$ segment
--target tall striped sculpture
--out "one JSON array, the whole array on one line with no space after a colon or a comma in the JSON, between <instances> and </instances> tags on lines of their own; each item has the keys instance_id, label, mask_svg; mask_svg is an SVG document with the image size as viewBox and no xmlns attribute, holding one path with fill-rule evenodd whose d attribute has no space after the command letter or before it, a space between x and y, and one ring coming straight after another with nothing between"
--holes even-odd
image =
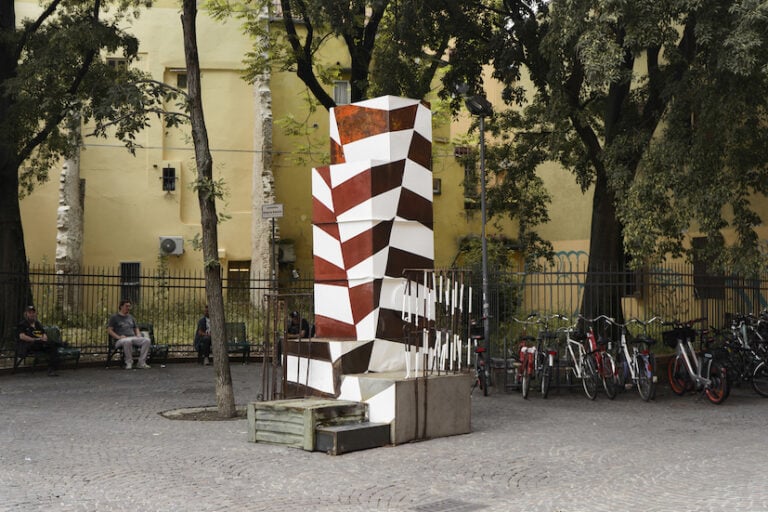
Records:
<instances>
[{"instance_id":1,"label":"tall striped sculpture","mask_svg":"<svg viewBox=\"0 0 768 512\"><path fill-rule=\"evenodd\" d=\"M379 371L399 369L403 363L404 322L403 317L403 270L408 269L432 269L434 265L431 153L431 113L427 104L417 100L387 96L333 108L330 115L331 165L315 168L312 172L315 324L318 338L352 342L348 347L358 351L353 371Z\"/></svg>"}]
</instances>

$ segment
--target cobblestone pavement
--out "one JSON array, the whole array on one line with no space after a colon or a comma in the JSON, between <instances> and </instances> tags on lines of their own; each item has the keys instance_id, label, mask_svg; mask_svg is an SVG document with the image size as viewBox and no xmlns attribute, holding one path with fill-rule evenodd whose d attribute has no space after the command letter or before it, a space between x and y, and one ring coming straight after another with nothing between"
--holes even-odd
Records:
<instances>
[{"instance_id":1,"label":"cobblestone pavement","mask_svg":"<svg viewBox=\"0 0 768 512\"><path fill-rule=\"evenodd\" d=\"M0 511L373 511L440 512L503 511L768 511L768 488L761 456L767 437L768 402L746 388L736 389L726 403L716 407L694 395L679 398L661 386L656 401L644 404L635 392L622 393L613 402L602 396L591 402L576 390L555 390L546 401L534 393L526 402L519 394L498 392L486 398L474 392L471 434L333 456L277 446L247 443L247 421L172 421L157 414L164 410L215 404L213 368L187 364L174 364L145 371L92 368L60 371L59 378L48 378L43 372L0 375ZM260 365L232 365L236 401L241 405L256 399L261 384Z\"/></svg>"}]
</instances>

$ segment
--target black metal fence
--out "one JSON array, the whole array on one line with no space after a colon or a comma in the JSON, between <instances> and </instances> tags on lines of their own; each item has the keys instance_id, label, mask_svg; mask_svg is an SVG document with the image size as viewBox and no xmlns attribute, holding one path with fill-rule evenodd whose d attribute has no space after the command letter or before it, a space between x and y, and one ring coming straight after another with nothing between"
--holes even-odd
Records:
<instances>
[{"instance_id":1,"label":"black metal fence","mask_svg":"<svg viewBox=\"0 0 768 512\"><path fill-rule=\"evenodd\" d=\"M523 318L531 312L564 314L575 321L585 304L592 303L591 314L604 314L618 319L662 317L667 320L685 320L706 316L708 324L721 327L727 326L731 315L739 313L758 313L768 305L768 278L749 279L733 276L695 275L690 265L680 264L639 271L607 271L588 273L584 266L554 267L541 272L491 272L489 280L490 332L494 353L513 345L521 333L521 327L512 318ZM30 280L39 318L45 325L58 325L62 330L63 338L73 346L82 348L85 354L103 355L107 344L105 327L108 317L116 311L120 298L127 297L134 301L133 315L141 322L153 322L157 341L170 345L172 353L191 353L194 330L205 304L205 286L203 273L145 270L127 279L125 269L93 268L74 275L59 275L50 266L31 267ZM245 322L248 340L257 342L269 339L267 311L264 298L271 290L272 281L266 276L232 282L224 281L225 313L227 322ZM285 307L302 311L303 316L312 317L312 278L281 283L280 296L285 298ZM473 296L473 312L482 312L481 293ZM481 290L480 274L473 273L473 290ZM5 354L13 350L13 341L4 339L3 349ZM0 366L10 364L5 360L0 360Z\"/></svg>"},{"instance_id":2,"label":"black metal fence","mask_svg":"<svg viewBox=\"0 0 768 512\"><path fill-rule=\"evenodd\" d=\"M666 321L706 318L705 325L721 328L729 326L731 317L735 314L758 313L768 306L768 276L751 279L735 276L694 275L691 265L682 263L638 271L618 271L607 269L603 271L588 273L586 268L549 269L541 272L491 273L489 281L492 351L497 355L503 348L514 346L525 327L512 319L523 319L532 312L543 314L560 313L575 323L581 313L591 316L604 314L620 321L635 317L644 320L659 317ZM658 336L664 328L660 323L651 328L650 334ZM473 311L481 311L476 303Z\"/></svg>"},{"instance_id":3,"label":"black metal fence","mask_svg":"<svg viewBox=\"0 0 768 512\"><path fill-rule=\"evenodd\" d=\"M76 274L60 275L50 266L32 266L29 273L30 283L39 320L46 325L58 325L62 332L62 338L72 346L81 348L84 354L98 356L105 354L107 345L106 323L109 317L116 312L121 298L129 298L133 304L132 315L140 322L153 323L155 336L159 343L168 344L172 353L191 353L195 328L206 304L204 272L173 272L166 270L149 269L133 274L126 272L124 268L90 268ZM265 327L269 323L264 319L269 310L264 299L272 290L272 280L268 276L234 281L223 280L226 322L245 322L247 338L256 342L266 339ZM313 285L311 279L298 279L281 285L281 291L288 299L287 308L308 310ZM5 355L14 349L15 341L4 340L0 347ZM0 366L9 366L9 361L0 359Z\"/></svg>"}]
</instances>

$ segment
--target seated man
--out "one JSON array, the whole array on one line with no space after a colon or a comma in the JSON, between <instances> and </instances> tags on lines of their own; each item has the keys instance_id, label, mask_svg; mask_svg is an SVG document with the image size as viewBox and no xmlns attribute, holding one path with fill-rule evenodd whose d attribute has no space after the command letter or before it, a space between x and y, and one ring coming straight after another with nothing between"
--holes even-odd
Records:
<instances>
[{"instance_id":1,"label":"seated man","mask_svg":"<svg viewBox=\"0 0 768 512\"><path fill-rule=\"evenodd\" d=\"M133 345L140 348L139 358L137 368L142 369L146 369L150 368L146 361L151 345L151 340L142 335L134 318L130 313L132 305L130 300L123 299L120 303L118 312L110 317L108 324L107 330L110 337L115 340L115 347L124 351L125 363L128 370L132 369L133 363Z\"/></svg>"},{"instance_id":2,"label":"seated man","mask_svg":"<svg viewBox=\"0 0 768 512\"><path fill-rule=\"evenodd\" d=\"M198 356L197 359L199 364L208 365L210 364L211 346L211 336L209 312L207 304L204 311L204 315L198 322L194 342L194 348L197 352Z\"/></svg>"},{"instance_id":3,"label":"seated man","mask_svg":"<svg viewBox=\"0 0 768 512\"><path fill-rule=\"evenodd\" d=\"M286 329L286 339L299 339L306 338L310 333L309 323L306 318L301 317L298 311L292 311L289 315L290 321ZM278 364L281 364L282 358L282 340L278 340L277 349L277 358Z\"/></svg>"},{"instance_id":4,"label":"seated man","mask_svg":"<svg viewBox=\"0 0 768 512\"><path fill-rule=\"evenodd\" d=\"M26 307L23 316L23 320L18 324L17 328L19 344L19 356L25 356L31 351L43 351L47 353L48 359L48 376L59 376L56 372L59 364L59 356L58 349L64 345L57 342L49 341L42 325L37 319L36 309L31 305Z\"/></svg>"},{"instance_id":5,"label":"seated man","mask_svg":"<svg viewBox=\"0 0 768 512\"><path fill-rule=\"evenodd\" d=\"M290 314L290 322L287 328L286 333L288 339L297 339L306 338L309 334L309 325L307 319L300 316L298 311L292 311Z\"/></svg>"}]
</instances>

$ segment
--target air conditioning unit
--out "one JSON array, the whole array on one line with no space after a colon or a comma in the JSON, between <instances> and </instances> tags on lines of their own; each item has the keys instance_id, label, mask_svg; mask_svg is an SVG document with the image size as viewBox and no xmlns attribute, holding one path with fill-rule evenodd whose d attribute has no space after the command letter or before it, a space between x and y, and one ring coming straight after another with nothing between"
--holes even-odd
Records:
<instances>
[{"instance_id":1,"label":"air conditioning unit","mask_svg":"<svg viewBox=\"0 0 768 512\"><path fill-rule=\"evenodd\" d=\"M159 246L161 254L170 255L180 255L184 253L183 246L183 237L179 236L160 236L159 239Z\"/></svg>"}]
</instances>

